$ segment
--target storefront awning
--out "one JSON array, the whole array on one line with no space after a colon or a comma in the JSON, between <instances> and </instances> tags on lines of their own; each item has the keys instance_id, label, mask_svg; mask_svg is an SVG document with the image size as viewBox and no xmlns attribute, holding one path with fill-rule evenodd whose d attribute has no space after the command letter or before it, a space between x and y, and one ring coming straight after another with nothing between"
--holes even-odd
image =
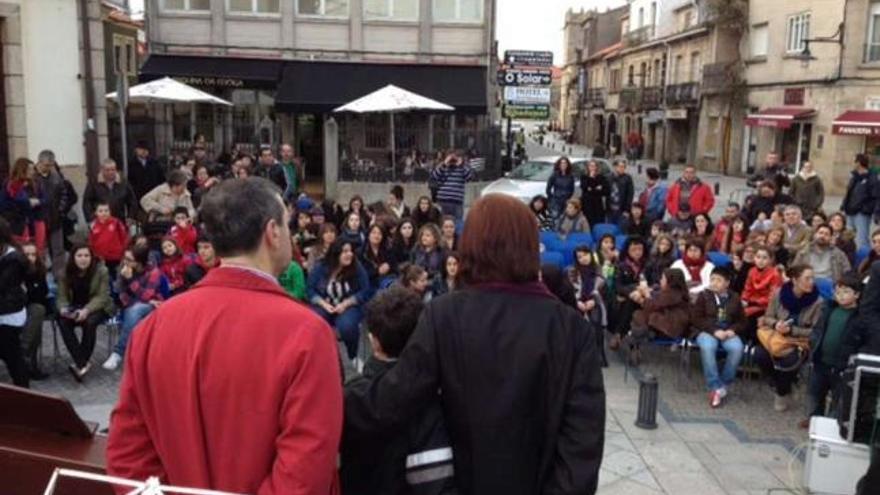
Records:
<instances>
[{"instance_id":1,"label":"storefront awning","mask_svg":"<svg viewBox=\"0 0 880 495\"><path fill-rule=\"evenodd\" d=\"M250 58L151 54L146 61L140 71L140 82L146 82L165 77L171 77L183 83L201 88L260 89L276 89L284 62L279 60Z\"/></svg>"},{"instance_id":2,"label":"storefront awning","mask_svg":"<svg viewBox=\"0 0 880 495\"><path fill-rule=\"evenodd\" d=\"M832 123L832 133L836 135L875 136L880 136L880 111L862 110L852 110L845 112L836 118Z\"/></svg>"},{"instance_id":3,"label":"storefront awning","mask_svg":"<svg viewBox=\"0 0 880 495\"><path fill-rule=\"evenodd\" d=\"M329 62L301 61L287 61L285 65L275 100L277 108L284 111L308 113L329 113L338 107L390 84L447 104L455 108L456 113L485 114L487 110L487 70L482 66Z\"/></svg>"},{"instance_id":4,"label":"storefront awning","mask_svg":"<svg viewBox=\"0 0 880 495\"><path fill-rule=\"evenodd\" d=\"M776 108L768 108L754 114L749 114L745 120L745 125L755 127L767 127L783 129L790 128L792 124L798 121L812 118L815 113L815 109L798 107L780 107Z\"/></svg>"}]
</instances>

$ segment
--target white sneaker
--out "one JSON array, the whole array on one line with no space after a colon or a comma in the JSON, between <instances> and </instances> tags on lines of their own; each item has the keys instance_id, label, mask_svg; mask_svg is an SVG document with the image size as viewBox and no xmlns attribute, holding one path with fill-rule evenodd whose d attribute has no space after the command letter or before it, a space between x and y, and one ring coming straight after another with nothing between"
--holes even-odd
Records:
<instances>
[{"instance_id":1,"label":"white sneaker","mask_svg":"<svg viewBox=\"0 0 880 495\"><path fill-rule=\"evenodd\" d=\"M790 405L789 396L781 396L777 394L774 398L774 410L778 412L783 412L789 409Z\"/></svg>"},{"instance_id":2,"label":"white sneaker","mask_svg":"<svg viewBox=\"0 0 880 495\"><path fill-rule=\"evenodd\" d=\"M102 366L105 370L109 370L111 371L117 369L123 358L117 353L113 352L103 364Z\"/></svg>"},{"instance_id":3,"label":"white sneaker","mask_svg":"<svg viewBox=\"0 0 880 495\"><path fill-rule=\"evenodd\" d=\"M728 389L725 387L721 387L718 391L719 395L722 399L727 397L728 395Z\"/></svg>"}]
</instances>

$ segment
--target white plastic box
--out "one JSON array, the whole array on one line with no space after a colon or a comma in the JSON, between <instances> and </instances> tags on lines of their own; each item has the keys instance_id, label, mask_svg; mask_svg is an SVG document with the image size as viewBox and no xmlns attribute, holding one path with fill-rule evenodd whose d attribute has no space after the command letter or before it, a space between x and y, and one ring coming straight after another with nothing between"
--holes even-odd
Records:
<instances>
[{"instance_id":1,"label":"white plastic box","mask_svg":"<svg viewBox=\"0 0 880 495\"><path fill-rule=\"evenodd\" d=\"M809 441L804 472L804 483L810 494L820 495L854 495L857 483L866 472L870 462L870 450L866 445L846 442L840 435L837 421L832 418L813 416L810 422Z\"/></svg>"}]
</instances>

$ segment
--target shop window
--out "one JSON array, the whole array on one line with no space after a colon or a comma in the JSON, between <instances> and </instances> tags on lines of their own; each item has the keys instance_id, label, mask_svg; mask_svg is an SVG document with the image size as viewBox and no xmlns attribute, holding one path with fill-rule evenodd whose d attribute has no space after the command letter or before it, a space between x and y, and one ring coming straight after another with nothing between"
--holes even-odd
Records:
<instances>
[{"instance_id":1,"label":"shop window","mask_svg":"<svg viewBox=\"0 0 880 495\"><path fill-rule=\"evenodd\" d=\"M768 24L764 23L764 24L752 26L750 34L750 56L755 58L760 57L766 57L768 53L769 43L769 35Z\"/></svg>"},{"instance_id":2,"label":"shop window","mask_svg":"<svg viewBox=\"0 0 880 495\"><path fill-rule=\"evenodd\" d=\"M389 124L388 115L384 114L368 114L364 116L364 138L365 148L372 149L385 149L389 147L388 138L390 130Z\"/></svg>"},{"instance_id":3,"label":"shop window","mask_svg":"<svg viewBox=\"0 0 880 495\"><path fill-rule=\"evenodd\" d=\"M865 49L865 62L876 62L880 61L880 2L875 1L871 4L868 18L867 41Z\"/></svg>"},{"instance_id":4,"label":"shop window","mask_svg":"<svg viewBox=\"0 0 880 495\"><path fill-rule=\"evenodd\" d=\"M419 16L419 0L364 0L364 14L366 19L417 20Z\"/></svg>"},{"instance_id":5,"label":"shop window","mask_svg":"<svg viewBox=\"0 0 880 495\"><path fill-rule=\"evenodd\" d=\"M164 10L191 11L210 11L210 0L164 0L163 3Z\"/></svg>"},{"instance_id":6,"label":"shop window","mask_svg":"<svg viewBox=\"0 0 880 495\"><path fill-rule=\"evenodd\" d=\"M433 0L433 16L435 21L444 22L482 22L483 14L483 0Z\"/></svg>"},{"instance_id":7,"label":"shop window","mask_svg":"<svg viewBox=\"0 0 880 495\"><path fill-rule=\"evenodd\" d=\"M228 0L228 5L229 11L237 13L271 14L276 14L280 12L280 0Z\"/></svg>"},{"instance_id":8,"label":"shop window","mask_svg":"<svg viewBox=\"0 0 880 495\"><path fill-rule=\"evenodd\" d=\"M793 15L788 17L787 23L786 48L786 53L799 53L803 51L805 47L805 40L809 38L810 28L810 12Z\"/></svg>"},{"instance_id":9,"label":"shop window","mask_svg":"<svg viewBox=\"0 0 880 495\"><path fill-rule=\"evenodd\" d=\"M349 9L349 0L297 0L297 13L301 15L321 16L332 17L348 17Z\"/></svg>"}]
</instances>

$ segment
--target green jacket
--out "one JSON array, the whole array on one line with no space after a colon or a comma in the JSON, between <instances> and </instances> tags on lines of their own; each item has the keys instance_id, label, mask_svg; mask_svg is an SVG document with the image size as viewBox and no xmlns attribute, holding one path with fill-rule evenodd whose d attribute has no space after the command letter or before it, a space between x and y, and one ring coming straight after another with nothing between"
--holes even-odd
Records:
<instances>
[{"instance_id":1,"label":"green jacket","mask_svg":"<svg viewBox=\"0 0 880 495\"><path fill-rule=\"evenodd\" d=\"M296 261L290 263L287 269L279 278L279 282L286 292L295 299L302 301L306 301L306 285L304 272L302 268Z\"/></svg>"},{"instance_id":2,"label":"green jacket","mask_svg":"<svg viewBox=\"0 0 880 495\"><path fill-rule=\"evenodd\" d=\"M109 272L103 263L99 263L90 282L89 289L89 301L85 307L91 313L102 310L109 315L113 313L114 307L110 292ZM69 307L73 298L72 290L65 276L60 278L58 290L58 307L61 309Z\"/></svg>"}]
</instances>

